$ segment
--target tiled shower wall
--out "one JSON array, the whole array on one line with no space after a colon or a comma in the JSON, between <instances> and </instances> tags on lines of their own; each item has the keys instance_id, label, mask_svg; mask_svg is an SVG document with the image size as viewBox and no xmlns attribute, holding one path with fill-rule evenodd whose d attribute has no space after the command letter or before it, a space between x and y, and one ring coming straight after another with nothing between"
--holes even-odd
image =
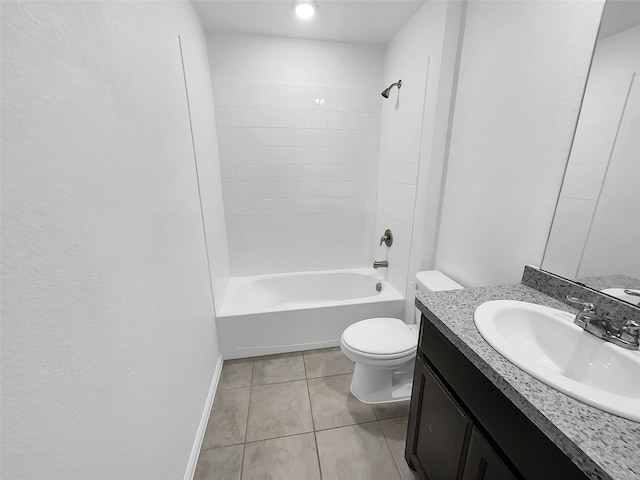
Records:
<instances>
[{"instance_id":1,"label":"tiled shower wall","mask_svg":"<svg viewBox=\"0 0 640 480\"><path fill-rule=\"evenodd\" d=\"M272 83L213 83L225 212L228 234L231 272L232 276L267 274L285 272L364 267L371 263L375 219L381 98L379 92L362 88L295 86Z\"/></svg>"}]
</instances>

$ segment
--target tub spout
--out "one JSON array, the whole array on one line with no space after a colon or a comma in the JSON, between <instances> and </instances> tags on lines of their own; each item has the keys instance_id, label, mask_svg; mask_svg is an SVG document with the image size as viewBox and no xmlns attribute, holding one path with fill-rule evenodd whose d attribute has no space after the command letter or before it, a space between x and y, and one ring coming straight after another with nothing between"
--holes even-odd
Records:
<instances>
[{"instance_id":1,"label":"tub spout","mask_svg":"<svg viewBox=\"0 0 640 480\"><path fill-rule=\"evenodd\" d=\"M375 269L383 267L388 267L388 261L384 260L386 261L374 261L373 264L373 268Z\"/></svg>"}]
</instances>

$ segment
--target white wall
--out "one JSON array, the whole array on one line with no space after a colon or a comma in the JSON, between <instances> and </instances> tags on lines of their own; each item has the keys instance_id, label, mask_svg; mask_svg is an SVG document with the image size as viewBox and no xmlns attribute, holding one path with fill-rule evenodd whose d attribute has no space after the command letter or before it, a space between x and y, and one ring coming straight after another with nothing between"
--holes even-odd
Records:
<instances>
[{"instance_id":1,"label":"white wall","mask_svg":"<svg viewBox=\"0 0 640 480\"><path fill-rule=\"evenodd\" d=\"M593 61L572 149L543 263L544 268L569 278L610 273L633 275L640 267L636 262L630 262L629 253L635 251L640 230L628 214L639 201L637 194L640 190L639 173L634 171L637 166L637 133L640 129L637 124L639 106L637 93L629 95L633 74L640 71L640 26L625 30L615 35L599 39ZM637 92L638 84L637 77L632 88ZM619 231L626 226L628 232Z\"/></svg>"},{"instance_id":2,"label":"white wall","mask_svg":"<svg viewBox=\"0 0 640 480\"><path fill-rule=\"evenodd\" d=\"M407 316L412 318L414 290L407 290L407 279L412 280L419 267L417 259L410 265L410 256L414 223L414 208L416 204L416 186L420 172L424 175L428 172L431 157L428 153L432 144L436 104L438 96L447 6L446 2L427 2L392 39L385 50L384 87L402 78L401 90L393 89L389 98L383 102L376 221L376 241L386 228L390 228L394 235L394 244L389 248L376 242L374 248L376 259L389 259L387 278L403 295L407 293ZM414 247L419 250L417 243Z\"/></svg>"},{"instance_id":3,"label":"white wall","mask_svg":"<svg viewBox=\"0 0 640 480\"><path fill-rule=\"evenodd\" d=\"M250 275L366 266L372 260L371 245L374 222L381 98L379 94L379 82L382 72L382 51L380 47L209 32L210 65L213 84L232 275Z\"/></svg>"},{"instance_id":4,"label":"white wall","mask_svg":"<svg viewBox=\"0 0 640 480\"><path fill-rule=\"evenodd\" d=\"M199 22L189 2L37 2L2 2L2 283L2 479L177 479L184 475L219 357L177 34L183 35L192 81L195 62L206 62L206 44Z\"/></svg>"},{"instance_id":5,"label":"white wall","mask_svg":"<svg viewBox=\"0 0 640 480\"><path fill-rule=\"evenodd\" d=\"M550 2L525 1L509 2L469 1L466 21L436 260L436 267L467 286L476 286L519 282L524 264L539 264L542 257L574 129L602 7L600 1Z\"/></svg>"},{"instance_id":6,"label":"white wall","mask_svg":"<svg viewBox=\"0 0 640 480\"><path fill-rule=\"evenodd\" d=\"M193 130L193 143L197 167L197 172L203 220L207 245L207 251L216 311L220 310L226 291L230 275L229 252L223 202L220 161L213 94L208 57L208 51L199 34L194 41L193 35L186 35L181 37L183 48L185 75L188 87L189 107Z\"/></svg>"}]
</instances>

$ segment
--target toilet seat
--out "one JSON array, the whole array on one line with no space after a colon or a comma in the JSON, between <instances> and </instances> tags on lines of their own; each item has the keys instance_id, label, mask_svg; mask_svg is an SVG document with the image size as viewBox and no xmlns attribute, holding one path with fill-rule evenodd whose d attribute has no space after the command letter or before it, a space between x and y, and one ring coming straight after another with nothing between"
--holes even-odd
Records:
<instances>
[{"instance_id":1,"label":"toilet seat","mask_svg":"<svg viewBox=\"0 0 640 480\"><path fill-rule=\"evenodd\" d=\"M360 321L348 327L342 334L342 343L356 354L365 358L378 359L394 359L413 356L417 348L417 333L401 320L396 318L372 318Z\"/></svg>"}]
</instances>

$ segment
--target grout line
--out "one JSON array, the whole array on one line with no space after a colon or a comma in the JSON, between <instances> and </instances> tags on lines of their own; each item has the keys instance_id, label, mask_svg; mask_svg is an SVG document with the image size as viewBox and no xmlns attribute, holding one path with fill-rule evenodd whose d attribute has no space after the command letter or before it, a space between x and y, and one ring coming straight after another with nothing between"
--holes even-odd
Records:
<instances>
[{"instance_id":1,"label":"grout line","mask_svg":"<svg viewBox=\"0 0 640 480\"><path fill-rule=\"evenodd\" d=\"M306 381L306 378L297 378L299 379L286 380L269 383L252 384L252 387L260 387L265 386L282 384L287 383L303 381Z\"/></svg>"},{"instance_id":2,"label":"grout line","mask_svg":"<svg viewBox=\"0 0 640 480\"><path fill-rule=\"evenodd\" d=\"M246 442L243 444L242 457L240 468L240 480L242 479L243 475L245 454L246 450Z\"/></svg>"},{"instance_id":3,"label":"grout line","mask_svg":"<svg viewBox=\"0 0 640 480\"><path fill-rule=\"evenodd\" d=\"M401 479L402 477L402 473L399 465L395 455L387 437L382 426L378 420L378 422L379 426L386 444L388 448L395 465L399 475Z\"/></svg>"},{"instance_id":4,"label":"grout line","mask_svg":"<svg viewBox=\"0 0 640 480\"><path fill-rule=\"evenodd\" d=\"M305 352L302 353L305 372L306 382L310 408L312 423L314 441L315 445L316 457L318 467L318 471L322 480L322 468L319 455L319 450L317 437L316 432L315 420L313 414L313 406L312 406L310 390L309 385L309 381L305 359Z\"/></svg>"},{"instance_id":5,"label":"grout line","mask_svg":"<svg viewBox=\"0 0 640 480\"><path fill-rule=\"evenodd\" d=\"M245 427L244 442L242 443L246 444L247 435L248 431L248 427L251 409L251 402L252 396L253 386L251 386L249 392L249 398L247 412L247 417ZM252 373L253 375L253 371L252 369Z\"/></svg>"},{"instance_id":6,"label":"grout line","mask_svg":"<svg viewBox=\"0 0 640 480\"><path fill-rule=\"evenodd\" d=\"M316 431L313 432L315 445L316 455L320 476L321 480L323 476L322 473L322 468L319 456L319 450L317 438Z\"/></svg>"},{"instance_id":7,"label":"grout line","mask_svg":"<svg viewBox=\"0 0 640 480\"><path fill-rule=\"evenodd\" d=\"M314 433L314 431L310 430L311 431L306 431L277 436L278 437L271 437L263 439L244 442L243 445L252 444L260 442L264 442L277 439L290 437L309 434Z\"/></svg>"},{"instance_id":8,"label":"grout line","mask_svg":"<svg viewBox=\"0 0 640 480\"><path fill-rule=\"evenodd\" d=\"M202 452L218 449L230 447L235 446L244 445L245 443L246 442L242 442L238 443L235 443L227 445L221 445L209 448L203 448L199 451Z\"/></svg>"},{"instance_id":9,"label":"grout line","mask_svg":"<svg viewBox=\"0 0 640 480\"><path fill-rule=\"evenodd\" d=\"M241 388L248 388L252 386L250 385L240 385L242 386L225 387L221 387L220 390L233 390Z\"/></svg>"},{"instance_id":10,"label":"grout line","mask_svg":"<svg viewBox=\"0 0 640 480\"><path fill-rule=\"evenodd\" d=\"M324 378L334 377L338 376L353 375L353 372L349 372L351 373L340 373L327 375L315 377L308 378L308 380L314 380Z\"/></svg>"},{"instance_id":11,"label":"grout line","mask_svg":"<svg viewBox=\"0 0 640 480\"><path fill-rule=\"evenodd\" d=\"M312 423L312 428L314 432L316 431L315 420L313 414L313 410L309 385L308 380L305 380L306 385L307 389L308 398Z\"/></svg>"},{"instance_id":12,"label":"grout line","mask_svg":"<svg viewBox=\"0 0 640 480\"><path fill-rule=\"evenodd\" d=\"M307 367L306 365L304 352L302 352L302 356L303 366L305 373L305 379L309 380L307 379L309 378L308 376Z\"/></svg>"},{"instance_id":13,"label":"grout line","mask_svg":"<svg viewBox=\"0 0 640 480\"><path fill-rule=\"evenodd\" d=\"M309 381L305 359L305 351L302 352L307 387L312 423L314 441L315 445L316 457L318 467L318 471L320 475L320 479L322 479L322 468L319 455L319 450L317 436L316 431L315 420L313 414L313 410L309 385Z\"/></svg>"}]
</instances>

